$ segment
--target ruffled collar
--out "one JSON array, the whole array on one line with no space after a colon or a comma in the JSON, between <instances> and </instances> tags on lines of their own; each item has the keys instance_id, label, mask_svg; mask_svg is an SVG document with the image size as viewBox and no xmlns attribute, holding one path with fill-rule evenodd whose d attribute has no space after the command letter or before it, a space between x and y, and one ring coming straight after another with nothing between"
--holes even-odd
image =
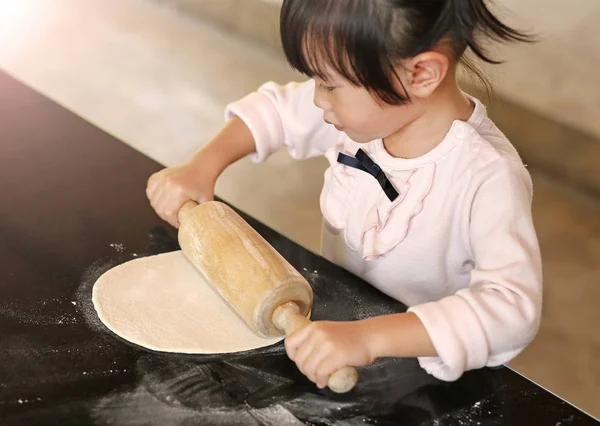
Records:
<instances>
[{"instance_id":1,"label":"ruffled collar","mask_svg":"<svg viewBox=\"0 0 600 426\"><path fill-rule=\"evenodd\" d=\"M372 260L384 255L406 239L415 216L423 211L427 198L435 183L437 168L437 161L449 153L476 128L482 124L486 116L485 107L477 100L467 95L476 107L467 123L456 119L441 143L424 155L413 159L396 158L390 155L385 148L381 139L362 145L351 142L342 143L326 154L331 166L326 175L324 190L321 197L321 207L325 218L333 228L343 233L347 245L356 252L362 248L362 257L366 260ZM344 165L337 163L337 153L342 152L349 155L354 155L360 146L383 170L400 195L394 201L390 201L377 182L371 175Z\"/></svg>"}]
</instances>

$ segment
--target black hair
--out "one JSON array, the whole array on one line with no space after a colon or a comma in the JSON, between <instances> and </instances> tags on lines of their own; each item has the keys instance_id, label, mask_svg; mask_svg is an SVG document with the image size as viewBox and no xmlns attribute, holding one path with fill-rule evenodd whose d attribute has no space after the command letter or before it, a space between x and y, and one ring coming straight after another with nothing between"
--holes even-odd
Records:
<instances>
[{"instance_id":1,"label":"black hair","mask_svg":"<svg viewBox=\"0 0 600 426\"><path fill-rule=\"evenodd\" d=\"M447 42L455 61L464 65L478 76L489 89L489 84L475 66L463 56L468 49L478 58L492 64L500 63L488 55L480 40L481 36L498 41L511 41L526 42L534 40L531 36L511 28L499 20L489 9L483 0L283 0L280 18L280 33L285 56L293 68L310 77L318 77L327 81L326 65L356 86L363 86L387 104L403 104L411 101L395 71L399 60L413 57L434 47L441 41ZM395 88L395 80L404 88L404 94L399 93Z\"/></svg>"}]
</instances>

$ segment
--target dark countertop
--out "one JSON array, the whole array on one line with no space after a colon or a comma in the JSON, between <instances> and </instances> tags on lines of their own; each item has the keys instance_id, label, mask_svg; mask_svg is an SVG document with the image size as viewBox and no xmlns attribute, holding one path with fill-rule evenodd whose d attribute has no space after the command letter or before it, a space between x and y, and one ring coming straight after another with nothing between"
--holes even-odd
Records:
<instances>
[{"instance_id":1,"label":"dark countertop","mask_svg":"<svg viewBox=\"0 0 600 426\"><path fill-rule=\"evenodd\" d=\"M426 374L413 359L378 361L375 365L359 370L359 385L346 396L318 390L302 376L284 354L282 343L265 349L224 356L191 356L159 354L143 350L115 337L99 323L91 303L91 289L96 279L107 269L133 258L178 249L175 232L155 215L143 194L147 177L162 167L158 164L8 76L0 72L0 192L4 197L0 207L0 425L265 425L568 425L597 425L597 421L508 368L472 370L454 383L443 383ZM308 279L315 291L313 319L357 319L406 309L350 274L302 248L257 221L245 218Z\"/></svg>"}]
</instances>

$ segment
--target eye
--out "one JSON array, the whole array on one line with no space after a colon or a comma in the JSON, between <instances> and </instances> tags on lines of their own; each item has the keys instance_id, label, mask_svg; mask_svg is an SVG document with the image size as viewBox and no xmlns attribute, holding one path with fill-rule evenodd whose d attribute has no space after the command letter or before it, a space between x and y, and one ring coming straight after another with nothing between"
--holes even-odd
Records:
<instances>
[{"instance_id":1,"label":"eye","mask_svg":"<svg viewBox=\"0 0 600 426\"><path fill-rule=\"evenodd\" d=\"M321 84L320 83L320 87L324 90L328 92L331 92L337 88L333 86L329 86Z\"/></svg>"}]
</instances>

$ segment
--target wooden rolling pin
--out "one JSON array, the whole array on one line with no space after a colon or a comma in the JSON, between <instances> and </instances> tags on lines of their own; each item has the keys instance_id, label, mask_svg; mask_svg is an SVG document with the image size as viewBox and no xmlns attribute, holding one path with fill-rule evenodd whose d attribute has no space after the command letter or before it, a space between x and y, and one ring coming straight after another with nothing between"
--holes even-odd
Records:
<instances>
[{"instance_id":1,"label":"wooden rolling pin","mask_svg":"<svg viewBox=\"0 0 600 426\"><path fill-rule=\"evenodd\" d=\"M191 262L207 279L224 299L254 332L263 337L273 337L291 334L312 322L307 318L311 309L313 297L312 289L306 280L265 240L231 208L222 203L213 201L200 204L190 201L183 205L178 215L180 224L178 239L183 252ZM334 392L343 393L349 391L355 386L357 379L356 369L352 367L344 367L329 377L328 386Z\"/></svg>"}]
</instances>

